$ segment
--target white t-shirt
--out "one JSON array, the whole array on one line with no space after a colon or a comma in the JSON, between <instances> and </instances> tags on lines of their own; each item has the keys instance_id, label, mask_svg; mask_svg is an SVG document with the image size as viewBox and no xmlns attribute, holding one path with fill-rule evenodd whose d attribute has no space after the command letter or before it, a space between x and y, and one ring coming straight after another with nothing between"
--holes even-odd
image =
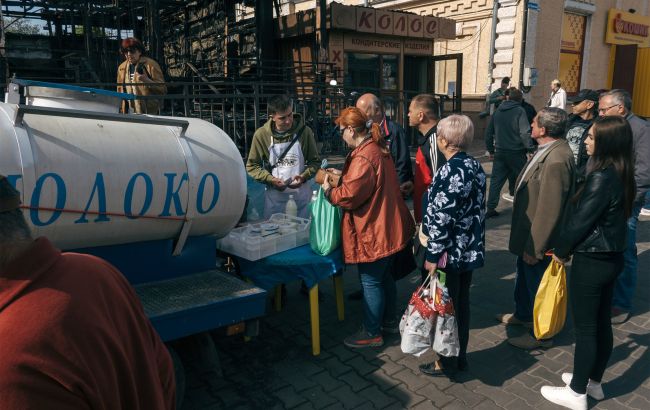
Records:
<instances>
[{"instance_id":1,"label":"white t-shirt","mask_svg":"<svg viewBox=\"0 0 650 410\"><path fill-rule=\"evenodd\" d=\"M549 100L549 107L553 107L558 108L565 110L566 109L567 97L565 90L563 88L559 88L556 92L551 93L551 97Z\"/></svg>"}]
</instances>

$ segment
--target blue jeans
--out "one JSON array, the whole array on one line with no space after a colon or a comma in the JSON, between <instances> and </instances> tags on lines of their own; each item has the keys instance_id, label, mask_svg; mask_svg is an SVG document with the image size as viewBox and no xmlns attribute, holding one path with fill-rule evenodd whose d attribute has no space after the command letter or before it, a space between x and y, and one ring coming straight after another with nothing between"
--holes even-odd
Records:
<instances>
[{"instance_id":1,"label":"blue jeans","mask_svg":"<svg viewBox=\"0 0 650 410\"><path fill-rule=\"evenodd\" d=\"M363 313L363 325L365 330L372 336L376 336L381 334L381 325L384 319L391 320L396 319L396 289L394 280L391 273L391 267L394 255L389 256L370 263L361 263L357 264L358 271L363 289L364 300Z\"/></svg>"},{"instance_id":2,"label":"blue jeans","mask_svg":"<svg viewBox=\"0 0 650 410\"><path fill-rule=\"evenodd\" d=\"M522 257L517 257L517 270L514 293L515 307L515 317L520 320L526 322L533 322L533 311L536 294L540 283L545 271L550 263L552 257L546 256L541 261L534 265L529 265L525 263Z\"/></svg>"},{"instance_id":3,"label":"blue jeans","mask_svg":"<svg viewBox=\"0 0 650 410\"><path fill-rule=\"evenodd\" d=\"M638 266L636 239L636 229L641 208L643 205L643 201L639 201L633 206L632 214L627 222L628 226L627 239L627 247L624 253L624 265L623 270L616 280L616 284L614 289L613 306L628 312L631 310L637 279L637 264Z\"/></svg>"}]
</instances>

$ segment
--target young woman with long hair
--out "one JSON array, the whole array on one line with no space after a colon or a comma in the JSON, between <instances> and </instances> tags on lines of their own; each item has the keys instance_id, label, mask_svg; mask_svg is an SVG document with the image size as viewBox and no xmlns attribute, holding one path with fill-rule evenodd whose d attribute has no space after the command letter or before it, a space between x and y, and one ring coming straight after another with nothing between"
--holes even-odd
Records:
<instances>
[{"instance_id":1,"label":"young woman with long hair","mask_svg":"<svg viewBox=\"0 0 650 410\"><path fill-rule=\"evenodd\" d=\"M613 293L616 277L623 269L623 252L626 246L627 219L631 213L636 189L634 177L633 141L630 125L622 116L598 117L588 132L585 144L590 157L586 179L573 201L574 208L564 228L554 252L554 259L564 264L572 253L573 261L569 279L569 299L573 313L576 338L573 373L562 373L562 380L568 385L564 387L543 386L540 392L547 400L571 409L587 409L587 394L598 401L604 398L601 381L613 348L613 337L610 319Z\"/></svg>"},{"instance_id":2,"label":"young woman with long hair","mask_svg":"<svg viewBox=\"0 0 650 410\"><path fill-rule=\"evenodd\" d=\"M363 289L364 304L363 325L359 332L345 339L344 344L354 348L383 345L382 332L397 331L396 290L391 271L394 256L407 246L414 233L414 222L402 197L395 167L377 124L372 122L363 112L356 108L345 108L336 120L343 139L352 149L346 159L339 186L331 187L326 177L322 186L329 201L343 210L341 226L343 257L349 271L358 271Z\"/></svg>"}]
</instances>

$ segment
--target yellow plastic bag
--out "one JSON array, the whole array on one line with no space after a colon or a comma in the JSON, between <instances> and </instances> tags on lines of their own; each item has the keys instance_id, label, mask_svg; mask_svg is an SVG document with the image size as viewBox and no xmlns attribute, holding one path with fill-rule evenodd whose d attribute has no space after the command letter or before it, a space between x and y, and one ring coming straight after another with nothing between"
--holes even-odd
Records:
<instances>
[{"instance_id":1,"label":"yellow plastic bag","mask_svg":"<svg viewBox=\"0 0 650 410\"><path fill-rule=\"evenodd\" d=\"M567 307L566 271L564 265L552 260L545 272L542 279L535 298L534 307L534 333L537 340L550 338L559 333L562 329L565 323Z\"/></svg>"}]
</instances>

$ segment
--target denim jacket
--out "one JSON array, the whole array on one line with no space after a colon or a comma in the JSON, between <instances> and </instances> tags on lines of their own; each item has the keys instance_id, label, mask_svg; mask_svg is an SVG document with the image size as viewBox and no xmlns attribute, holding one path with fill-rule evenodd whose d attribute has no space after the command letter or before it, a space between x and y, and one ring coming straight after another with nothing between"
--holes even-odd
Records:
<instances>
[{"instance_id":1,"label":"denim jacket","mask_svg":"<svg viewBox=\"0 0 650 410\"><path fill-rule=\"evenodd\" d=\"M428 188L422 230L428 238L426 259L435 264L446 250L448 256L447 267L461 271L472 270L483 266L485 249L485 206L486 176L479 162L464 152L459 152L452 157L437 172L432 183Z\"/></svg>"}]
</instances>

